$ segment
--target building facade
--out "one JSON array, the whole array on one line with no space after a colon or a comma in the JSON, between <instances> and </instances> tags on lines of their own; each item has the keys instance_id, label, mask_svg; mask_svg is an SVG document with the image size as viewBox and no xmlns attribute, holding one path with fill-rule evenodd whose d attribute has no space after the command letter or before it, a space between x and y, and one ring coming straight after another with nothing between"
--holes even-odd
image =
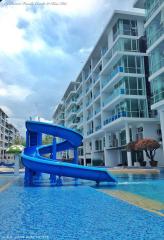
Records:
<instances>
[{"instance_id":1,"label":"building facade","mask_svg":"<svg viewBox=\"0 0 164 240\"><path fill-rule=\"evenodd\" d=\"M164 1L162 0L137 0L134 5L134 7L144 9L146 10L146 17L145 15L146 22L144 26L146 31L147 41L147 53L149 57L149 70L150 74L149 79L151 86L151 91L152 97L151 108L157 110L159 114L160 121L162 134L162 138L164 139ZM163 144L163 148L164 150L164 146ZM164 145L164 140L163 143Z\"/></svg>"},{"instance_id":2,"label":"building facade","mask_svg":"<svg viewBox=\"0 0 164 240\"><path fill-rule=\"evenodd\" d=\"M146 42L144 25L145 15L133 12L115 11L92 52L75 82L70 84L63 98L63 103L65 110L65 126L73 128L83 134L84 138L83 145L80 150L80 155L81 163L85 165L91 164L96 166L97 163L111 167L122 165L132 166L138 164L142 165L146 157L142 151L136 155L126 151L126 144L130 142L145 137L150 137L161 141L161 134L160 123L158 117L157 112L150 108L151 95L150 84L148 80L148 56L146 52ZM164 164L164 160L161 156L162 152L162 147L156 157L160 165ZM57 112L53 121L56 122ZM71 103L67 101L70 98Z\"/></svg>"},{"instance_id":3,"label":"building facade","mask_svg":"<svg viewBox=\"0 0 164 240\"><path fill-rule=\"evenodd\" d=\"M20 138L20 135L18 130L11 124L7 122L8 117L6 113L0 108L0 163L9 164L7 163L12 163L14 160L12 155L6 153L6 149L14 142L16 138Z\"/></svg>"}]
</instances>

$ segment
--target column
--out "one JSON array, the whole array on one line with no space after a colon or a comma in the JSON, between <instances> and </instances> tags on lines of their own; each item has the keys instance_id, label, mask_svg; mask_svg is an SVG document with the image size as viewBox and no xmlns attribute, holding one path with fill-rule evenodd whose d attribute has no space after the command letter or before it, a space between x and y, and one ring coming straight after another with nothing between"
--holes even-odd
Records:
<instances>
[{"instance_id":1,"label":"column","mask_svg":"<svg viewBox=\"0 0 164 240\"><path fill-rule=\"evenodd\" d=\"M74 149L74 158L73 163L78 164L78 150L76 146Z\"/></svg>"},{"instance_id":2,"label":"column","mask_svg":"<svg viewBox=\"0 0 164 240\"><path fill-rule=\"evenodd\" d=\"M120 133L118 132L116 132L116 136L118 143L118 147L122 146L121 145L120 137ZM118 150L118 164L121 163L121 150L118 149L117 152Z\"/></svg>"},{"instance_id":3,"label":"column","mask_svg":"<svg viewBox=\"0 0 164 240\"><path fill-rule=\"evenodd\" d=\"M17 176L19 175L19 160L20 156L17 154L16 156L15 154L15 158L14 171L14 175Z\"/></svg>"},{"instance_id":4,"label":"column","mask_svg":"<svg viewBox=\"0 0 164 240\"><path fill-rule=\"evenodd\" d=\"M125 124L126 134L126 143L128 144L130 141L130 136L128 123ZM132 165L132 163L131 152L127 152L128 168L129 167L133 166Z\"/></svg>"}]
</instances>

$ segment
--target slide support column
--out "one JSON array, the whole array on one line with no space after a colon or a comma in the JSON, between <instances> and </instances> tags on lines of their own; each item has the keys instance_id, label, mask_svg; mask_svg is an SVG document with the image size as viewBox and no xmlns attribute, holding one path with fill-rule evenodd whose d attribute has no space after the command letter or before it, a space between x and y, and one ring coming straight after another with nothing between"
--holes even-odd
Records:
<instances>
[{"instance_id":1,"label":"slide support column","mask_svg":"<svg viewBox=\"0 0 164 240\"><path fill-rule=\"evenodd\" d=\"M73 163L78 164L78 151L76 146L74 149L74 158Z\"/></svg>"},{"instance_id":2,"label":"slide support column","mask_svg":"<svg viewBox=\"0 0 164 240\"><path fill-rule=\"evenodd\" d=\"M52 159L55 160L56 160L56 138L53 138L53 144L52 155Z\"/></svg>"}]
</instances>

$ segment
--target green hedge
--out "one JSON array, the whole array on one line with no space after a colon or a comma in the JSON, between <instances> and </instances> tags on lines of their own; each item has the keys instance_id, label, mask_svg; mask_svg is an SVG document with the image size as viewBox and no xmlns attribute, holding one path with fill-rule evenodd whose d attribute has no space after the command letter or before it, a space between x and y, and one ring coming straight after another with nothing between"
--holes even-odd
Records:
<instances>
[{"instance_id":1,"label":"green hedge","mask_svg":"<svg viewBox=\"0 0 164 240\"><path fill-rule=\"evenodd\" d=\"M104 161L102 160L93 160L92 163L93 166L104 166Z\"/></svg>"}]
</instances>

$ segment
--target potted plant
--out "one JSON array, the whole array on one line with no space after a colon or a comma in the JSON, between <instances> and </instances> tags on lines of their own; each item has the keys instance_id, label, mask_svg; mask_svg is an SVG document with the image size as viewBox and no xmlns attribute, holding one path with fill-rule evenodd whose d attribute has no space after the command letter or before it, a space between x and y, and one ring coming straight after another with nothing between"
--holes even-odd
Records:
<instances>
[{"instance_id":1,"label":"potted plant","mask_svg":"<svg viewBox=\"0 0 164 240\"><path fill-rule=\"evenodd\" d=\"M138 141L135 145L135 149L139 151L145 151L146 155L150 161L150 165L153 167L156 167L158 162L154 159L156 151L160 146L160 144L156 140L149 138L144 138L146 139L142 139Z\"/></svg>"}]
</instances>

